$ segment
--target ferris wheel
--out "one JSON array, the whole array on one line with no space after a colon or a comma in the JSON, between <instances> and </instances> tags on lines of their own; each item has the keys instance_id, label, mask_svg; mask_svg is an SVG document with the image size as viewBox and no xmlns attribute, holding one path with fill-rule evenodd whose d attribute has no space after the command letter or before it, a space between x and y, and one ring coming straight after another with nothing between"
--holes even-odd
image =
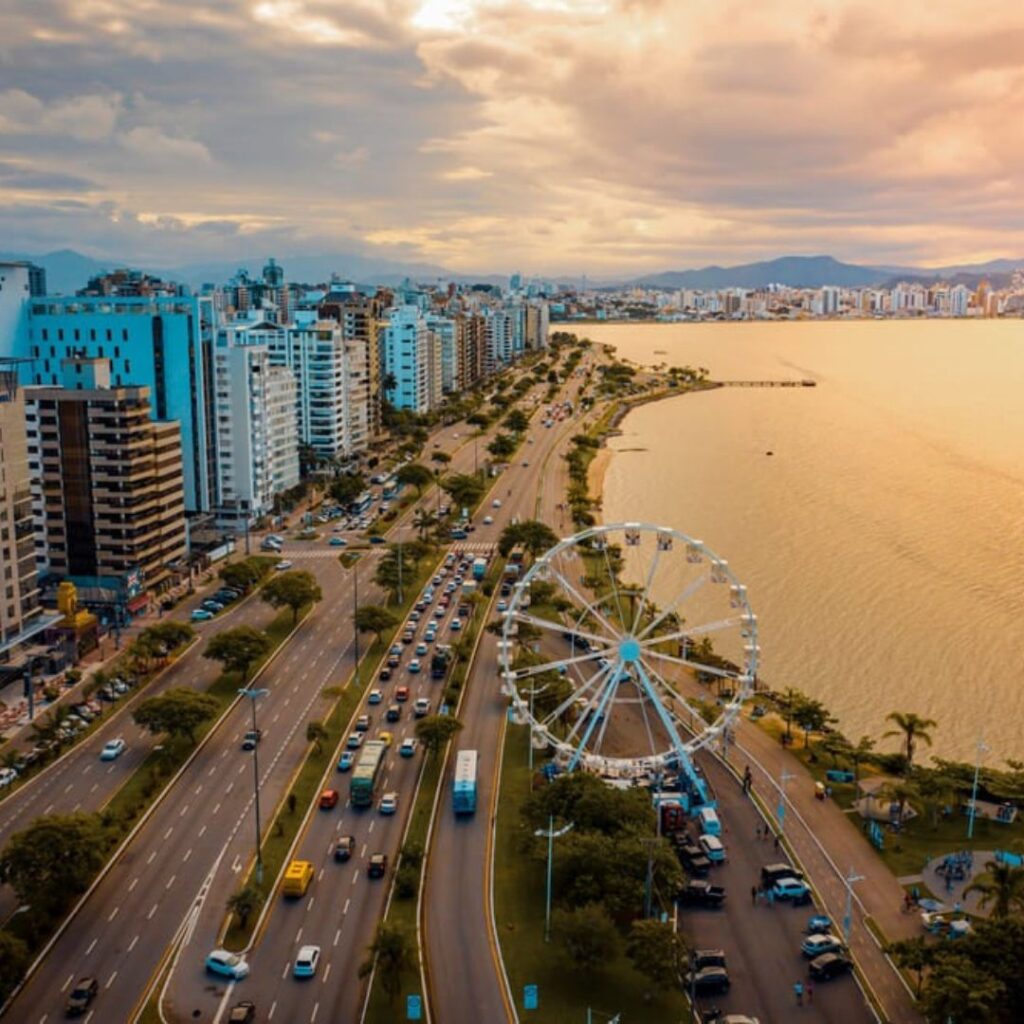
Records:
<instances>
[{"instance_id":1,"label":"ferris wheel","mask_svg":"<svg viewBox=\"0 0 1024 1024\"><path fill-rule=\"evenodd\" d=\"M759 656L756 615L751 610L745 586L737 580L726 562L699 541L669 527L627 523L592 527L559 542L536 561L514 585L505 613L499 650L499 670L517 722L530 725L534 747L552 749L556 763L568 770L582 768L612 778L638 778L678 769L703 793L705 787L692 766L695 752L723 738L754 688Z\"/></svg>"}]
</instances>

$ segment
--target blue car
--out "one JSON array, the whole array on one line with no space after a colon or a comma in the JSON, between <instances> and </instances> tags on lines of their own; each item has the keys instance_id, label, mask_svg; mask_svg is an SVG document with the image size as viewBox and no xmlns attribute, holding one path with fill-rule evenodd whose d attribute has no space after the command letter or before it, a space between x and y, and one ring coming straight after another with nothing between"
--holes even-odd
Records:
<instances>
[{"instance_id":1,"label":"blue car","mask_svg":"<svg viewBox=\"0 0 1024 1024\"><path fill-rule=\"evenodd\" d=\"M342 537L338 536L334 536L330 539L329 544L331 546L347 546L347 541Z\"/></svg>"},{"instance_id":2,"label":"blue car","mask_svg":"<svg viewBox=\"0 0 1024 1024\"><path fill-rule=\"evenodd\" d=\"M348 772L352 767L355 760L355 752L350 750L345 750L342 754L337 764L337 770L340 772Z\"/></svg>"},{"instance_id":3,"label":"blue car","mask_svg":"<svg viewBox=\"0 0 1024 1024\"><path fill-rule=\"evenodd\" d=\"M374 535L369 538L370 544L382 544L386 543L386 539L382 536L378 535Z\"/></svg>"},{"instance_id":4,"label":"blue car","mask_svg":"<svg viewBox=\"0 0 1024 1024\"><path fill-rule=\"evenodd\" d=\"M819 934L831 932L832 922L830 916L817 914L811 917L808 922L806 930L807 934Z\"/></svg>"},{"instance_id":5,"label":"blue car","mask_svg":"<svg viewBox=\"0 0 1024 1024\"><path fill-rule=\"evenodd\" d=\"M191 621L208 621L212 619L213 615L209 610L198 608L192 611L191 616Z\"/></svg>"}]
</instances>

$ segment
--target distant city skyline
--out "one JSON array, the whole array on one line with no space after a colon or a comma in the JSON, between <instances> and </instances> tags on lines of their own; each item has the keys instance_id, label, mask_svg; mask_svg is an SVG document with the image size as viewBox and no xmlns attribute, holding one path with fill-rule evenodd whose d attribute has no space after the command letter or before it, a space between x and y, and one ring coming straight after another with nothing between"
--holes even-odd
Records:
<instances>
[{"instance_id":1,"label":"distant city skyline","mask_svg":"<svg viewBox=\"0 0 1024 1024\"><path fill-rule=\"evenodd\" d=\"M1024 117L1023 12L1009 1L990 4L983 19L963 0L943 5L769 1L757 6L664 0L260 0L181 0L173 5L97 0L10 0L0 59L0 248L35 253L68 247L108 261L150 266L237 259L237 253L352 252L366 257L442 266L454 272L598 276L750 262L789 253L827 253L853 263L927 267L1015 256L1024 251L1023 164L1012 126Z\"/></svg>"}]
</instances>

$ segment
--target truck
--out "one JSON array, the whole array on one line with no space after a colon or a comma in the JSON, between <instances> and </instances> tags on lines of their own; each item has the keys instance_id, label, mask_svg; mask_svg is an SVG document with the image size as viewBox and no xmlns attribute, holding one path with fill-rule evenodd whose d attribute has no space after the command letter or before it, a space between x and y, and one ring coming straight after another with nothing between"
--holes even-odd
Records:
<instances>
[{"instance_id":1,"label":"truck","mask_svg":"<svg viewBox=\"0 0 1024 1024\"><path fill-rule=\"evenodd\" d=\"M477 557L472 564L472 571L473 579L479 581L484 579L487 571L487 560L482 557Z\"/></svg>"},{"instance_id":2,"label":"truck","mask_svg":"<svg viewBox=\"0 0 1024 1024\"><path fill-rule=\"evenodd\" d=\"M476 804L477 774L477 750L463 750L458 752L453 781L453 810L456 815L471 814L475 812Z\"/></svg>"},{"instance_id":3,"label":"truck","mask_svg":"<svg viewBox=\"0 0 1024 1024\"><path fill-rule=\"evenodd\" d=\"M384 762L387 745L382 739L366 742L360 753L357 763L350 779L350 799L353 807L367 807L372 806L377 785Z\"/></svg>"},{"instance_id":4,"label":"truck","mask_svg":"<svg viewBox=\"0 0 1024 1024\"><path fill-rule=\"evenodd\" d=\"M437 647L431 659L431 679L443 679L446 675L451 658L451 652L449 647L445 645Z\"/></svg>"},{"instance_id":5,"label":"truck","mask_svg":"<svg viewBox=\"0 0 1024 1024\"><path fill-rule=\"evenodd\" d=\"M692 879L682 886L677 895L678 902L685 906L695 906L716 908L721 906L726 896L725 887L718 885L714 885L703 879Z\"/></svg>"},{"instance_id":6,"label":"truck","mask_svg":"<svg viewBox=\"0 0 1024 1024\"><path fill-rule=\"evenodd\" d=\"M303 860L292 860L285 873L282 886L282 892L285 897L296 898L304 896L314 876L314 870L311 862Z\"/></svg>"}]
</instances>

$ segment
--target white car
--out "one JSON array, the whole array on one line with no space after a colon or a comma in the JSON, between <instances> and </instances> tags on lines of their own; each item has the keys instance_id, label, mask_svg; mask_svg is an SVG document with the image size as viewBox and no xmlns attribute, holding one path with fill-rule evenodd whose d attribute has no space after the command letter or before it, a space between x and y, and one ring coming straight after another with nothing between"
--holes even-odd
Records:
<instances>
[{"instance_id":1,"label":"white car","mask_svg":"<svg viewBox=\"0 0 1024 1024\"><path fill-rule=\"evenodd\" d=\"M497 509L501 508L501 500L496 498L492 502L492 508Z\"/></svg>"},{"instance_id":2,"label":"white car","mask_svg":"<svg viewBox=\"0 0 1024 1024\"><path fill-rule=\"evenodd\" d=\"M239 955L223 949L215 949L206 957L205 966L209 972L236 980L244 979L249 973L249 964Z\"/></svg>"},{"instance_id":3,"label":"white car","mask_svg":"<svg viewBox=\"0 0 1024 1024\"><path fill-rule=\"evenodd\" d=\"M4 788L12 784L17 777L17 772L11 768L0 768L0 788Z\"/></svg>"},{"instance_id":4,"label":"white car","mask_svg":"<svg viewBox=\"0 0 1024 1024\"><path fill-rule=\"evenodd\" d=\"M483 525L489 525L493 524L494 520L492 516L488 514L482 519Z\"/></svg>"},{"instance_id":5,"label":"white car","mask_svg":"<svg viewBox=\"0 0 1024 1024\"><path fill-rule=\"evenodd\" d=\"M292 561L286 560L280 560L274 567L276 571L285 571L291 569L293 565Z\"/></svg>"},{"instance_id":6,"label":"white car","mask_svg":"<svg viewBox=\"0 0 1024 1024\"><path fill-rule=\"evenodd\" d=\"M379 804L379 810L382 815L391 815L395 814L397 810L398 796L397 792L388 792L383 795Z\"/></svg>"},{"instance_id":7,"label":"white car","mask_svg":"<svg viewBox=\"0 0 1024 1024\"><path fill-rule=\"evenodd\" d=\"M307 945L300 948L293 967L293 976L297 978L313 977L316 973L321 951L319 946Z\"/></svg>"},{"instance_id":8,"label":"white car","mask_svg":"<svg viewBox=\"0 0 1024 1024\"><path fill-rule=\"evenodd\" d=\"M123 752L126 748L125 739L118 737L107 742L102 749L100 756L101 761L112 761L117 759Z\"/></svg>"}]
</instances>

